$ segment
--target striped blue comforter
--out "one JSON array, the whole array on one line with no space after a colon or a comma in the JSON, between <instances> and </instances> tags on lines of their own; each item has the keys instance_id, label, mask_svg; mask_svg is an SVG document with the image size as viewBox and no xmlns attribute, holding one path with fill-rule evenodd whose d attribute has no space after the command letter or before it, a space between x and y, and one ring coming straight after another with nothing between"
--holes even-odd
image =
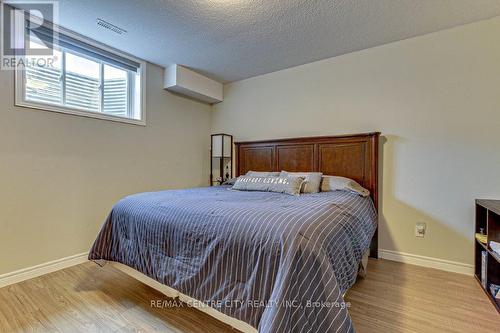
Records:
<instances>
[{"instance_id":1,"label":"striped blue comforter","mask_svg":"<svg viewBox=\"0 0 500 333\"><path fill-rule=\"evenodd\" d=\"M377 216L371 199L341 191L295 196L275 193L235 191L226 186L214 187L137 194L124 198L115 205L98 236L89 254L89 259L116 261L129 266L164 284L205 303L228 315L246 322L264 333L322 332L354 332L342 295L355 281L362 254L367 250L375 230Z\"/></svg>"}]
</instances>

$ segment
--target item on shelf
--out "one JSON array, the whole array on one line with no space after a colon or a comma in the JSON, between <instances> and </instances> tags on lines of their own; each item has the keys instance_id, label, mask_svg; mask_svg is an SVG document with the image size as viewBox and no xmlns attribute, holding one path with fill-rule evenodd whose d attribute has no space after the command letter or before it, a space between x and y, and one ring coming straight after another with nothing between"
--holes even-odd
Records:
<instances>
[{"instance_id":1,"label":"item on shelf","mask_svg":"<svg viewBox=\"0 0 500 333\"><path fill-rule=\"evenodd\" d=\"M478 241L484 244L487 244L487 235L485 234L480 233L476 233L475 236Z\"/></svg>"},{"instance_id":2,"label":"item on shelf","mask_svg":"<svg viewBox=\"0 0 500 333\"><path fill-rule=\"evenodd\" d=\"M487 287L487 268L488 252L486 251L482 251L481 254L481 283L484 289L488 288Z\"/></svg>"},{"instance_id":3,"label":"item on shelf","mask_svg":"<svg viewBox=\"0 0 500 333\"><path fill-rule=\"evenodd\" d=\"M490 291L493 297L497 299L500 299L500 285L495 284L491 283L490 286Z\"/></svg>"},{"instance_id":4,"label":"item on shelf","mask_svg":"<svg viewBox=\"0 0 500 333\"><path fill-rule=\"evenodd\" d=\"M489 243L491 250L495 252L496 254L500 255L500 243L494 241L490 241Z\"/></svg>"}]
</instances>

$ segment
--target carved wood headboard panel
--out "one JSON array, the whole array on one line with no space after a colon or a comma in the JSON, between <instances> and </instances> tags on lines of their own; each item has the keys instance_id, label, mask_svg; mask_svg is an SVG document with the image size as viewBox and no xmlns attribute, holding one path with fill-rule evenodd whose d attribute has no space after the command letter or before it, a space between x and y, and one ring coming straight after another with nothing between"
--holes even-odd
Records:
<instances>
[{"instance_id":1,"label":"carved wood headboard panel","mask_svg":"<svg viewBox=\"0 0 500 333\"><path fill-rule=\"evenodd\" d=\"M242 175L250 170L259 171L296 171L309 172L314 171L321 172L326 175L335 175L351 178L369 190L375 205L378 211L378 144L380 132L322 137L310 137L270 140L246 142L236 142L236 176ZM378 238L376 231L371 248L371 257L377 257Z\"/></svg>"}]
</instances>

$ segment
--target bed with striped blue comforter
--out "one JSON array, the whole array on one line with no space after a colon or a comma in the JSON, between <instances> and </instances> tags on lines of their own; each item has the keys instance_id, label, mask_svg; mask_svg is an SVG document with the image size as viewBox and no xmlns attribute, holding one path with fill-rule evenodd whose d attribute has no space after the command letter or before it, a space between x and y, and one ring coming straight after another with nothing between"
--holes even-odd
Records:
<instances>
[{"instance_id":1,"label":"bed with striped blue comforter","mask_svg":"<svg viewBox=\"0 0 500 333\"><path fill-rule=\"evenodd\" d=\"M115 261L127 265L164 284L207 304L228 315L248 323L263 333L302 333L355 332L342 295L355 281L362 254L368 249L376 227L377 215L371 200L349 192L340 191L294 196L276 193L235 191L226 186L144 193L126 197L115 205L100 232L89 254L89 259Z\"/></svg>"}]
</instances>

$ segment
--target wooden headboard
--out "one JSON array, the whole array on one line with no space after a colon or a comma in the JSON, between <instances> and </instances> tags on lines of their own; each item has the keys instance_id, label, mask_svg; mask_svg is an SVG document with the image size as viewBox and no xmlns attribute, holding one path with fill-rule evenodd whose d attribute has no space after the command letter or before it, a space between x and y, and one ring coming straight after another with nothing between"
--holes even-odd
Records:
<instances>
[{"instance_id":1,"label":"wooden headboard","mask_svg":"<svg viewBox=\"0 0 500 333\"><path fill-rule=\"evenodd\" d=\"M377 211L378 209L378 144L380 132L334 136L293 138L244 142L236 142L236 176L242 175L250 170L257 171L274 171L321 172L326 175L335 175L351 178L369 190ZM378 230L372 241L370 255L378 258Z\"/></svg>"}]
</instances>

